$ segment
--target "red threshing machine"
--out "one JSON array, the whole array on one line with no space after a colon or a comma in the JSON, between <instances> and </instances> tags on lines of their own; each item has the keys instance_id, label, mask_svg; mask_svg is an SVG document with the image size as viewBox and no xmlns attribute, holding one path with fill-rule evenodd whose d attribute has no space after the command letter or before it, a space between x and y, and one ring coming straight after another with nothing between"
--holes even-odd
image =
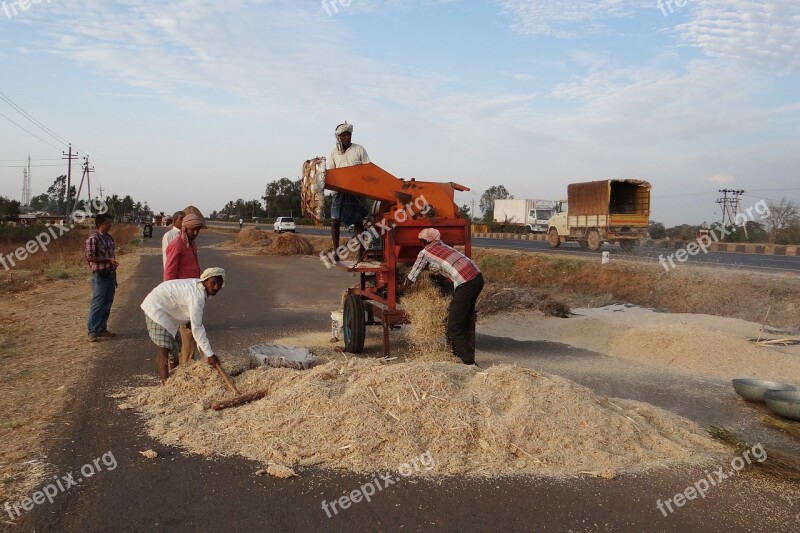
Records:
<instances>
[{"instance_id":1,"label":"red threshing machine","mask_svg":"<svg viewBox=\"0 0 800 533\"><path fill-rule=\"evenodd\" d=\"M442 236L442 241L452 246L463 246L465 255L471 256L470 222L462 217L454 200L454 191L469 191L467 187L452 182L442 183L399 179L372 163L329 170L325 170L325 157L320 157L305 162L303 169L303 211L319 223L322 217L322 190L329 190L371 199L376 201L361 240L369 245L358 261L339 261L336 266L359 276L359 283L348 289L344 302L342 326L346 352L362 353L367 325L382 325L384 356L389 356L389 330L391 326L410 323L407 314L397 306L396 287L403 280L398 278L398 264L412 265L421 249L418 233L424 228L431 227L438 229Z\"/></svg>"}]
</instances>

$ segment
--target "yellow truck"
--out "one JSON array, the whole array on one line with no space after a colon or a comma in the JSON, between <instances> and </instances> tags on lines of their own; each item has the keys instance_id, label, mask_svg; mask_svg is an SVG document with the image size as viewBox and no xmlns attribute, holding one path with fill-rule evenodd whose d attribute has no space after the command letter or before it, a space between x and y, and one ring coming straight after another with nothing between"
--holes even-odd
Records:
<instances>
[{"instance_id":1,"label":"yellow truck","mask_svg":"<svg viewBox=\"0 0 800 533\"><path fill-rule=\"evenodd\" d=\"M549 219L547 239L551 248L557 248L563 242L577 242L580 246L594 251L599 250L604 242L618 243L624 252L631 251L638 241L648 236L651 186L647 181L628 179L611 179L605 180L571 184L568 187L568 198L557 203L557 212Z\"/></svg>"}]
</instances>

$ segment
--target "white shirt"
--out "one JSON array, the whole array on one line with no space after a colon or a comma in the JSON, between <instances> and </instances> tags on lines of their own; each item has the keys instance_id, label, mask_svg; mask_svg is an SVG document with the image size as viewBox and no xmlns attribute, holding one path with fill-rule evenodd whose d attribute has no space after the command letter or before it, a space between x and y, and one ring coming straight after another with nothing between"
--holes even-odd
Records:
<instances>
[{"instance_id":1,"label":"white shirt","mask_svg":"<svg viewBox=\"0 0 800 533\"><path fill-rule=\"evenodd\" d=\"M371 162L367 153L363 146L356 144L351 144L343 154L339 154L336 148L333 149L329 160L327 160L328 169L340 168L369 163Z\"/></svg>"},{"instance_id":2,"label":"white shirt","mask_svg":"<svg viewBox=\"0 0 800 533\"><path fill-rule=\"evenodd\" d=\"M165 281L160 284L151 291L140 306L148 317L166 329L173 337L181 325L191 322L192 335L200 349L209 357L214 354L206 334L202 321L204 309L208 296L204 287L199 284L199 279L180 279Z\"/></svg>"},{"instance_id":3,"label":"white shirt","mask_svg":"<svg viewBox=\"0 0 800 533\"><path fill-rule=\"evenodd\" d=\"M171 241L180 236L181 230L173 226L162 238L162 256L163 268L166 264L166 251L168 246Z\"/></svg>"}]
</instances>

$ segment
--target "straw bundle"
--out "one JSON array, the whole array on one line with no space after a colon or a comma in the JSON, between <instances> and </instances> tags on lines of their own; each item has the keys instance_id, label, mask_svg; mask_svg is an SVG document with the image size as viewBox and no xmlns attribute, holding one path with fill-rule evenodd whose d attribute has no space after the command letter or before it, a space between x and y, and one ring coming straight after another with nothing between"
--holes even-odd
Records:
<instances>
[{"instance_id":1,"label":"straw bundle","mask_svg":"<svg viewBox=\"0 0 800 533\"><path fill-rule=\"evenodd\" d=\"M767 474L789 480L800 480L800 458L779 451L762 445L767 458L763 462L753 461L752 465ZM723 427L711 425L707 431L716 439L732 447L739 453L743 453L753 448L746 440L739 435Z\"/></svg>"},{"instance_id":2,"label":"straw bundle","mask_svg":"<svg viewBox=\"0 0 800 533\"><path fill-rule=\"evenodd\" d=\"M796 438L800 439L800 423L796 422L789 422L767 415L761 415L759 418L762 424L782 431Z\"/></svg>"},{"instance_id":3,"label":"straw bundle","mask_svg":"<svg viewBox=\"0 0 800 533\"><path fill-rule=\"evenodd\" d=\"M425 361L444 361L459 362L458 358L453 355L448 348L445 333L445 327L450 300L442 296L440 290L425 276L415 284L413 291L403 297L402 305L411 322L409 330L406 336L411 354L408 360Z\"/></svg>"}]
</instances>

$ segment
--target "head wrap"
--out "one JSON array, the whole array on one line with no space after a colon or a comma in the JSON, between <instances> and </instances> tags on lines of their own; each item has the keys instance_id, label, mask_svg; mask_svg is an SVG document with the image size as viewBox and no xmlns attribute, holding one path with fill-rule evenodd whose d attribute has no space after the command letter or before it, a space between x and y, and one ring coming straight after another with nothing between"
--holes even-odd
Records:
<instances>
[{"instance_id":1,"label":"head wrap","mask_svg":"<svg viewBox=\"0 0 800 533\"><path fill-rule=\"evenodd\" d=\"M221 277L223 281L222 283L222 287L226 286L225 285L225 271L223 268L215 267L211 267L204 270L200 278L199 277L200 283L209 279L213 277Z\"/></svg>"},{"instance_id":2,"label":"head wrap","mask_svg":"<svg viewBox=\"0 0 800 533\"><path fill-rule=\"evenodd\" d=\"M441 240L441 235L439 231L433 228L426 228L419 233L418 238L431 242L437 241Z\"/></svg>"},{"instance_id":3,"label":"head wrap","mask_svg":"<svg viewBox=\"0 0 800 533\"><path fill-rule=\"evenodd\" d=\"M335 132L336 144L337 150L339 154L343 154L344 150L339 137L342 133L348 132L352 134L353 130L353 125L346 122L337 126Z\"/></svg>"},{"instance_id":4,"label":"head wrap","mask_svg":"<svg viewBox=\"0 0 800 533\"><path fill-rule=\"evenodd\" d=\"M204 219L200 216L195 214L187 214L183 219L182 228L191 229L199 229L205 227L205 223Z\"/></svg>"}]
</instances>

